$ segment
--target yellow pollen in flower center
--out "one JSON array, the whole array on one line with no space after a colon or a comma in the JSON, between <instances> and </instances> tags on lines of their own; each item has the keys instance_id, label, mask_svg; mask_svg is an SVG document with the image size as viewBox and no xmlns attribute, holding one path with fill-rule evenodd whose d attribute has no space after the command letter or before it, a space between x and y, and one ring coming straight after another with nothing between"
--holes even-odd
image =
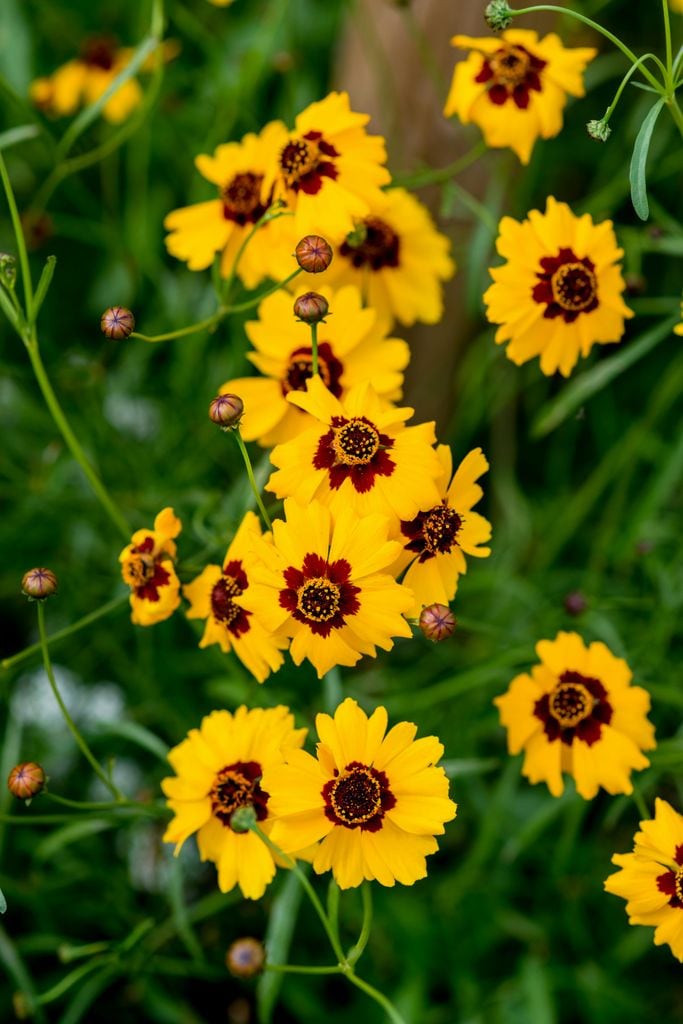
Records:
<instances>
[{"instance_id":1,"label":"yellow pollen in flower center","mask_svg":"<svg viewBox=\"0 0 683 1024\"><path fill-rule=\"evenodd\" d=\"M674 885L675 889L675 893L678 899L683 903L683 869L679 869L675 875Z\"/></svg>"},{"instance_id":2,"label":"yellow pollen in flower center","mask_svg":"<svg viewBox=\"0 0 683 1024\"><path fill-rule=\"evenodd\" d=\"M211 791L210 795L217 809L223 813L230 813L240 807L247 806L251 804L255 783L247 778L240 772L236 770L222 770L217 776Z\"/></svg>"},{"instance_id":3,"label":"yellow pollen in flower center","mask_svg":"<svg viewBox=\"0 0 683 1024\"><path fill-rule=\"evenodd\" d=\"M297 590L297 608L306 618L315 622L326 622L334 618L340 607L341 593L338 585L323 577L318 577L307 581Z\"/></svg>"},{"instance_id":4,"label":"yellow pollen in flower center","mask_svg":"<svg viewBox=\"0 0 683 1024\"><path fill-rule=\"evenodd\" d=\"M529 54L516 46L505 46L491 56L489 63L490 68L497 83L508 86L513 88L524 81L529 70L531 62Z\"/></svg>"},{"instance_id":5,"label":"yellow pollen in flower center","mask_svg":"<svg viewBox=\"0 0 683 1024\"><path fill-rule=\"evenodd\" d=\"M575 726L580 722L591 715L594 705L594 699L590 692L583 684L576 682L559 684L550 696L549 705L550 714L558 721L563 728L570 728Z\"/></svg>"},{"instance_id":6,"label":"yellow pollen in flower center","mask_svg":"<svg viewBox=\"0 0 683 1024\"><path fill-rule=\"evenodd\" d=\"M594 273L581 263L572 262L561 265L552 276L550 282L554 300L563 309L570 312L577 312L585 309L595 300L597 289L597 281Z\"/></svg>"},{"instance_id":7,"label":"yellow pollen in flower center","mask_svg":"<svg viewBox=\"0 0 683 1024\"><path fill-rule=\"evenodd\" d=\"M357 825L367 821L381 810L381 789L379 781L375 778L367 768L358 767L345 774L341 775L335 782L329 794L330 803L337 817L349 825Z\"/></svg>"},{"instance_id":8,"label":"yellow pollen in flower center","mask_svg":"<svg viewBox=\"0 0 683 1024\"><path fill-rule=\"evenodd\" d=\"M456 537L462 525L462 517L444 501L441 505L435 507L426 514L422 528L424 543L427 550L433 554L450 552L456 541Z\"/></svg>"},{"instance_id":9,"label":"yellow pollen in flower center","mask_svg":"<svg viewBox=\"0 0 683 1024\"><path fill-rule=\"evenodd\" d=\"M317 142L303 139L294 139L285 146L280 155L280 164L286 184L291 187L302 177L315 169L320 159L320 151Z\"/></svg>"},{"instance_id":10,"label":"yellow pollen in flower center","mask_svg":"<svg viewBox=\"0 0 683 1024\"><path fill-rule=\"evenodd\" d=\"M130 556L129 560L124 563L122 569L122 575L126 583L130 586L135 587L139 587L150 580L153 577L155 569L155 561L150 555L138 553L135 553Z\"/></svg>"},{"instance_id":11,"label":"yellow pollen in flower center","mask_svg":"<svg viewBox=\"0 0 683 1024\"><path fill-rule=\"evenodd\" d=\"M373 425L360 419L353 418L336 429L331 446L336 456L338 463L351 466L366 465L370 463L379 449L380 445L379 433Z\"/></svg>"}]
</instances>

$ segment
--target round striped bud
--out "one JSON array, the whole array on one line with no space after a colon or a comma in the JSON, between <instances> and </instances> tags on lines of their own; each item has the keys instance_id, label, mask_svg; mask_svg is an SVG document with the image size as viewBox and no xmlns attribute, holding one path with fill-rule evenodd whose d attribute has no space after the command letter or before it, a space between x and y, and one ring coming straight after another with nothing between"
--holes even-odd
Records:
<instances>
[{"instance_id":1,"label":"round striped bud","mask_svg":"<svg viewBox=\"0 0 683 1024\"><path fill-rule=\"evenodd\" d=\"M450 638L456 630L456 619L448 606L436 603L422 609L419 619L419 627L426 638L437 642Z\"/></svg>"},{"instance_id":2,"label":"round striped bud","mask_svg":"<svg viewBox=\"0 0 683 1024\"><path fill-rule=\"evenodd\" d=\"M263 969L265 962L265 950L263 944L257 939L250 937L242 937L233 942L226 953L226 965L231 974L237 977L250 978L260 973Z\"/></svg>"},{"instance_id":3,"label":"round striped bud","mask_svg":"<svg viewBox=\"0 0 683 1024\"><path fill-rule=\"evenodd\" d=\"M307 292L300 296L296 299L293 307L294 313L298 320L310 325L324 322L325 317L329 311L329 305L324 296L314 292Z\"/></svg>"},{"instance_id":4,"label":"round striped bud","mask_svg":"<svg viewBox=\"0 0 683 1024\"><path fill-rule=\"evenodd\" d=\"M39 764L32 762L26 762L15 766L9 773L7 784L10 793L18 799L29 800L42 791L46 781L46 776L44 770Z\"/></svg>"},{"instance_id":5,"label":"round striped bud","mask_svg":"<svg viewBox=\"0 0 683 1024\"><path fill-rule=\"evenodd\" d=\"M319 235L307 235L298 242L295 251L295 257L300 268L306 272L316 274L327 270L333 258L333 250L327 241Z\"/></svg>"},{"instance_id":6,"label":"round striped bud","mask_svg":"<svg viewBox=\"0 0 683 1024\"><path fill-rule=\"evenodd\" d=\"M101 330L107 338L118 340L128 338L135 328L135 319L133 313L125 307L117 306L108 308L102 315L100 322Z\"/></svg>"},{"instance_id":7,"label":"round striped bud","mask_svg":"<svg viewBox=\"0 0 683 1024\"><path fill-rule=\"evenodd\" d=\"M238 395L228 393L219 395L212 400L209 407L209 417L215 424L225 429L238 427L239 423L244 411L244 406L242 400Z\"/></svg>"},{"instance_id":8,"label":"round striped bud","mask_svg":"<svg viewBox=\"0 0 683 1024\"><path fill-rule=\"evenodd\" d=\"M58 581L56 575L50 570L46 568L33 568L24 574L21 584L22 592L32 600L42 600L56 593L58 586Z\"/></svg>"}]
</instances>

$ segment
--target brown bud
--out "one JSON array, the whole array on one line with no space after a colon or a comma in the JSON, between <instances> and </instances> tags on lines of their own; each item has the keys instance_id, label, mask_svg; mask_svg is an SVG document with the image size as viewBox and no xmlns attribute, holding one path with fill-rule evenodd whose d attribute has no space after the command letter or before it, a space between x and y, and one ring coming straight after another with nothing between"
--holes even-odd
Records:
<instances>
[{"instance_id":1,"label":"brown bud","mask_svg":"<svg viewBox=\"0 0 683 1024\"><path fill-rule=\"evenodd\" d=\"M25 573L22 579L21 585L22 591L26 596L33 600L42 600L56 593L58 586L57 576L50 570L46 568L34 568Z\"/></svg>"},{"instance_id":2,"label":"brown bud","mask_svg":"<svg viewBox=\"0 0 683 1024\"><path fill-rule=\"evenodd\" d=\"M238 427L239 423L244 411L244 406L242 400L238 395L228 393L219 395L212 400L209 407L209 417L216 424L226 429Z\"/></svg>"},{"instance_id":3,"label":"brown bud","mask_svg":"<svg viewBox=\"0 0 683 1024\"><path fill-rule=\"evenodd\" d=\"M329 310L329 305L324 296L314 292L307 292L300 296L296 299L293 307L294 315L301 321L308 324L317 324L323 322Z\"/></svg>"},{"instance_id":4,"label":"brown bud","mask_svg":"<svg viewBox=\"0 0 683 1024\"><path fill-rule=\"evenodd\" d=\"M17 799L28 800L40 793L46 783L46 776L44 770L39 764L32 762L26 762L15 766L8 775L7 785L9 790Z\"/></svg>"},{"instance_id":5,"label":"brown bud","mask_svg":"<svg viewBox=\"0 0 683 1024\"><path fill-rule=\"evenodd\" d=\"M422 609L419 620L419 626L425 637L435 642L450 638L456 630L456 619L448 606L436 603Z\"/></svg>"},{"instance_id":6,"label":"brown bud","mask_svg":"<svg viewBox=\"0 0 683 1024\"><path fill-rule=\"evenodd\" d=\"M564 606L565 610L569 615L578 616L584 612L588 605L586 598L580 591L574 591L567 594L564 599Z\"/></svg>"},{"instance_id":7,"label":"brown bud","mask_svg":"<svg viewBox=\"0 0 683 1024\"><path fill-rule=\"evenodd\" d=\"M100 322L101 330L107 338L118 340L128 338L135 328L135 319L133 313L125 307L117 306L108 308L102 315Z\"/></svg>"},{"instance_id":8,"label":"brown bud","mask_svg":"<svg viewBox=\"0 0 683 1024\"><path fill-rule=\"evenodd\" d=\"M226 965L231 974L237 977L250 978L261 972L265 962L265 950L263 944L257 939L250 937L242 937L233 942L226 953Z\"/></svg>"},{"instance_id":9,"label":"brown bud","mask_svg":"<svg viewBox=\"0 0 683 1024\"><path fill-rule=\"evenodd\" d=\"M333 250L327 241L319 235L307 235L296 245L295 255L297 262L301 269L309 273L320 273L328 269L333 257Z\"/></svg>"}]
</instances>

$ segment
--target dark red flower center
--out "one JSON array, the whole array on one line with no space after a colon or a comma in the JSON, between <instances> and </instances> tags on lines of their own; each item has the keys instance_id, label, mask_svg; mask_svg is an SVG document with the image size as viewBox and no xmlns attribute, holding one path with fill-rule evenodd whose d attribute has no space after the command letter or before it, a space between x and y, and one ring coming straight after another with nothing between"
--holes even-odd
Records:
<instances>
[{"instance_id":1,"label":"dark red flower center","mask_svg":"<svg viewBox=\"0 0 683 1024\"><path fill-rule=\"evenodd\" d=\"M81 47L80 56L81 61L90 67L108 71L113 67L118 47L117 41L113 36L102 35L86 39Z\"/></svg>"},{"instance_id":2,"label":"dark red flower center","mask_svg":"<svg viewBox=\"0 0 683 1024\"><path fill-rule=\"evenodd\" d=\"M552 691L543 695L534 705L534 715L543 722L545 734L550 741L558 739L570 746L575 737L585 742L590 746L600 739L603 725L610 724L613 710L607 698L607 691L599 680L568 669L560 675L558 683Z\"/></svg>"},{"instance_id":3,"label":"dark red flower center","mask_svg":"<svg viewBox=\"0 0 683 1024\"><path fill-rule=\"evenodd\" d=\"M335 769L335 777L324 785L322 795L325 802L325 813L328 819L347 828L374 832L380 830L385 812L394 807L397 802L389 787L389 782L385 773L356 761L348 763L341 774Z\"/></svg>"},{"instance_id":4,"label":"dark red flower center","mask_svg":"<svg viewBox=\"0 0 683 1024\"><path fill-rule=\"evenodd\" d=\"M216 621L223 624L236 638L250 630L249 618L252 614L239 606L233 599L241 595L248 588L248 579L243 569L241 560L232 560L223 566L223 575L213 586L210 599L212 615Z\"/></svg>"},{"instance_id":5,"label":"dark red flower center","mask_svg":"<svg viewBox=\"0 0 683 1024\"><path fill-rule=\"evenodd\" d=\"M340 247L339 253L351 261L352 265L359 269L366 266L375 272L387 267L399 267L400 239L394 230L380 218L368 217L362 223L359 229L347 237Z\"/></svg>"},{"instance_id":6,"label":"dark red flower center","mask_svg":"<svg viewBox=\"0 0 683 1024\"><path fill-rule=\"evenodd\" d=\"M333 629L342 628L347 618L359 612L360 603L357 597L361 589L351 583L351 565L343 558L330 563L317 554L307 553L300 569L290 566L283 572L286 587L279 592L279 605L288 610L296 620L306 624L314 634L327 637Z\"/></svg>"},{"instance_id":7,"label":"dark red flower center","mask_svg":"<svg viewBox=\"0 0 683 1024\"><path fill-rule=\"evenodd\" d=\"M670 906L678 909L683 909L683 843L676 846L673 859L678 867L678 871L670 870L665 872L657 877L657 886L660 891L670 896L669 903Z\"/></svg>"},{"instance_id":8,"label":"dark red flower center","mask_svg":"<svg viewBox=\"0 0 683 1024\"><path fill-rule=\"evenodd\" d=\"M209 794L213 815L226 826L230 827L232 816L235 811L243 807L253 807L257 820L261 821L267 817L267 803L270 795L259 786L262 773L261 765L254 761L245 762L237 761L221 769L217 774Z\"/></svg>"},{"instance_id":9,"label":"dark red flower center","mask_svg":"<svg viewBox=\"0 0 683 1024\"><path fill-rule=\"evenodd\" d=\"M442 503L425 512L420 512L413 521L401 521L401 533L410 540L404 545L406 550L417 552L421 563L439 554L449 553L457 543L457 536L465 519L448 505L445 499Z\"/></svg>"},{"instance_id":10,"label":"dark red flower center","mask_svg":"<svg viewBox=\"0 0 683 1024\"><path fill-rule=\"evenodd\" d=\"M129 585L138 598L154 602L159 601L159 589L170 582L170 573L162 566L162 560L170 558L165 552L154 555L154 540L153 536L147 536L143 542L132 548L121 569L124 582Z\"/></svg>"},{"instance_id":11,"label":"dark red flower center","mask_svg":"<svg viewBox=\"0 0 683 1024\"><path fill-rule=\"evenodd\" d=\"M279 162L282 176L286 186L295 192L301 191L310 195L317 194L322 187L324 178L335 180L338 176L338 170L333 160L340 155L336 148L324 139L322 132L310 131L301 136L290 140L281 152Z\"/></svg>"},{"instance_id":12,"label":"dark red flower center","mask_svg":"<svg viewBox=\"0 0 683 1024\"><path fill-rule=\"evenodd\" d=\"M598 306L598 293L595 266L591 259L587 257L580 259L571 248L560 248L556 257L543 257L540 262L540 270L535 274L539 281L532 289L532 298L540 304L545 304L544 318L553 319L561 315L566 323L573 323L580 314L594 311Z\"/></svg>"},{"instance_id":13,"label":"dark red flower center","mask_svg":"<svg viewBox=\"0 0 683 1024\"><path fill-rule=\"evenodd\" d=\"M301 347L296 349L290 354L288 365L281 383L283 395L287 395L291 391L306 391L306 381L313 377L312 368L312 347ZM335 356L329 343L325 341L318 343L318 369L320 377L327 388L335 397L340 397L342 391L340 379L344 369L343 365Z\"/></svg>"},{"instance_id":14,"label":"dark red flower center","mask_svg":"<svg viewBox=\"0 0 683 1024\"><path fill-rule=\"evenodd\" d=\"M533 55L525 47L508 43L503 45L488 57L484 58L482 68L475 78L477 83L489 83L487 93L490 101L500 107L510 100L520 109L526 109L529 104L531 91L542 92L542 80L540 74L547 62Z\"/></svg>"},{"instance_id":15,"label":"dark red flower center","mask_svg":"<svg viewBox=\"0 0 683 1024\"><path fill-rule=\"evenodd\" d=\"M261 194L263 175L250 172L243 172L235 175L228 184L222 187L220 191L220 197L223 203L223 214L226 219L233 221L241 226L254 223L260 219L266 211L267 205L262 202Z\"/></svg>"},{"instance_id":16,"label":"dark red flower center","mask_svg":"<svg viewBox=\"0 0 683 1024\"><path fill-rule=\"evenodd\" d=\"M332 418L330 429L320 438L313 461L314 468L327 470L330 489L337 490L347 478L358 493L371 491L377 476L392 476L396 465L387 452L394 446L394 440L380 431L378 427L365 417L345 417L337 416Z\"/></svg>"}]
</instances>

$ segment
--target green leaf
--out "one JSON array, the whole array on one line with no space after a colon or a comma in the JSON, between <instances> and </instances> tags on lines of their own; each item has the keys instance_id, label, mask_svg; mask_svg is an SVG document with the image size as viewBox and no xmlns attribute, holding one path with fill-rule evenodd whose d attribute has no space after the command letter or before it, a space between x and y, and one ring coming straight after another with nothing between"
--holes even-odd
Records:
<instances>
[{"instance_id":1,"label":"green leaf","mask_svg":"<svg viewBox=\"0 0 683 1024\"><path fill-rule=\"evenodd\" d=\"M293 872L289 872L279 893L274 901L265 940L268 963L276 964L286 963L303 891L301 884ZM266 971L259 980L257 987L258 1024L270 1024L273 1012L284 977L283 973Z\"/></svg>"},{"instance_id":2,"label":"green leaf","mask_svg":"<svg viewBox=\"0 0 683 1024\"><path fill-rule=\"evenodd\" d=\"M632 155L629 173L632 203L635 211L642 221L646 221L649 216L649 206L647 197L646 166L650 144L655 124L664 104L664 98L660 98L652 107L643 121L636 139Z\"/></svg>"},{"instance_id":3,"label":"green leaf","mask_svg":"<svg viewBox=\"0 0 683 1024\"><path fill-rule=\"evenodd\" d=\"M56 261L56 257L51 254L47 259L42 271L34 299L33 306L33 323L37 319L40 309L49 289L55 269Z\"/></svg>"},{"instance_id":4,"label":"green leaf","mask_svg":"<svg viewBox=\"0 0 683 1024\"><path fill-rule=\"evenodd\" d=\"M576 378L554 399L543 407L531 427L531 437L538 438L545 436L557 427L588 400L604 388L628 368L646 355L660 342L670 334L679 317L662 321L630 342L617 354L599 363Z\"/></svg>"},{"instance_id":5,"label":"green leaf","mask_svg":"<svg viewBox=\"0 0 683 1024\"><path fill-rule=\"evenodd\" d=\"M0 914L4 914L7 909L7 904L6 899L1 888L0 891Z\"/></svg>"},{"instance_id":6,"label":"green leaf","mask_svg":"<svg viewBox=\"0 0 683 1024\"><path fill-rule=\"evenodd\" d=\"M129 741L148 751L164 762L166 762L169 749L158 736L138 723L126 720L118 722L113 721L104 724L101 730L102 734L117 736Z\"/></svg>"},{"instance_id":7,"label":"green leaf","mask_svg":"<svg viewBox=\"0 0 683 1024\"><path fill-rule=\"evenodd\" d=\"M40 128L34 124L28 124L19 126L0 133L0 150L5 150L24 141L34 138L40 134Z\"/></svg>"},{"instance_id":8,"label":"green leaf","mask_svg":"<svg viewBox=\"0 0 683 1024\"><path fill-rule=\"evenodd\" d=\"M66 825L49 834L46 838L36 845L34 852L35 858L40 861L46 861L53 857L66 846L114 827L114 822L96 818L87 818Z\"/></svg>"}]
</instances>

